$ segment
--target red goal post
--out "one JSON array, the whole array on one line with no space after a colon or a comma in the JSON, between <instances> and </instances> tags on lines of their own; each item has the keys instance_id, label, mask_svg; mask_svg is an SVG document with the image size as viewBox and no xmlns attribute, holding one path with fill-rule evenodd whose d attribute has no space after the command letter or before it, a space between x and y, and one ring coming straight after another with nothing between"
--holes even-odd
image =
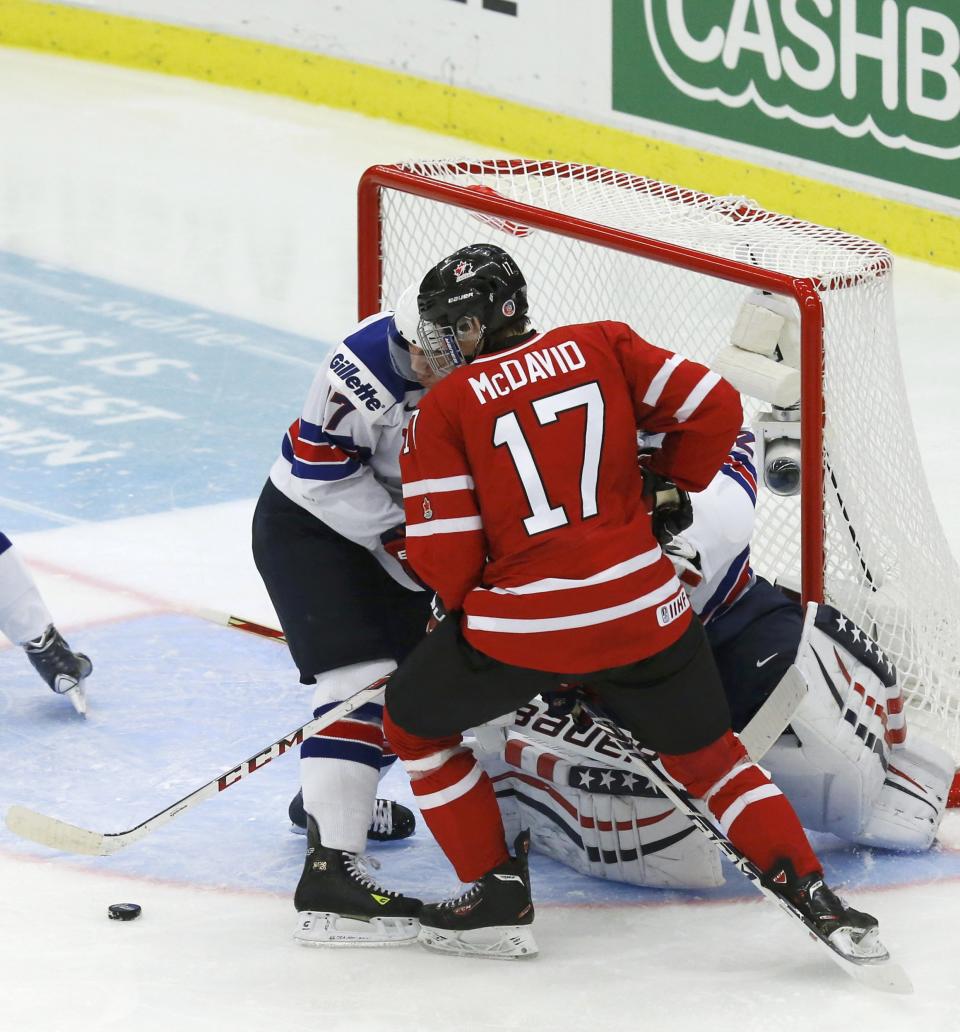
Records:
<instances>
[{"instance_id":1,"label":"red goal post","mask_svg":"<svg viewBox=\"0 0 960 1032\"><path fill-rule=\"evenodd\" d=\"M402 289L459 246L479 241L498 243L514 256L528 281L532 317L538 327L602 318L624 320L654 343L707 363L728 342L737 312L750 291L763 290L792 301L799 319L801 402L800 406L802 487L798 498L778 498L761 489L753 553L755 569L768 578L799 582L804 600L830 600L878 638L901 670L912 708L955 753L960 752L960 653L954 621L953 645L927 654L944 622L934 614L913 614L925 577L904 576L914 549L921 549L930 571L960 580L939 526L889 529L876 521L871 507L904 503L891 517L910 522L920 501L933 513L912 429L893 328L890 254L876 243L765 210L743 197L717 197L606 168L568 163L493 159L424 161L371 167L362 177L358 193L358 285L360 318L393 304ZM911 469L909 490L895 485L871 447L896 451L894 463ZM754 418L764 406L745 397L745 411ZM932 551L917 539L933 535L941 542ZM870 484L863 470L875 467L881 484Z\"/></svg>"}]
</instances>

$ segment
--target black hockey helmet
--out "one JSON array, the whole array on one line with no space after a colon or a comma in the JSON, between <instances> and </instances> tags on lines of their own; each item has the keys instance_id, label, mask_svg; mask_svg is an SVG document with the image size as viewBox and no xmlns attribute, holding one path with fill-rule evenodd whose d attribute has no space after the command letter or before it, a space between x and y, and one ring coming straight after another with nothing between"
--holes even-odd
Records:
<instances>
[{"instance_id":1,"label":"black hockey helmet","mask_svg":"<svg viewBox=\"0 0 960 1032\"><path fill-rule=\"evenodd\" d=\"M501 248L492 244L471 244L453 253L428 272L420 284L418 303L420 318L419 337L425 356L436 373L441 375L479 355L493 334L524 319L528 310L525 279L513 259ZM465 356L461 346L476 328L465 321L476 318L481 329L475 348Z\"/></svg>"}]
</instances>

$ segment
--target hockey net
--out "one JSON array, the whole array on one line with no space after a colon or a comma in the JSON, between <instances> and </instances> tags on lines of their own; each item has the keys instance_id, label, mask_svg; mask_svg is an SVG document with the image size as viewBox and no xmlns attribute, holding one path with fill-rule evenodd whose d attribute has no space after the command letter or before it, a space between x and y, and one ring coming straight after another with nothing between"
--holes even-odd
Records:
<instances>
[{"instance_id":1,"label":"hockey net","mask_svg":"<svg viewBox=\"0 0 960 1032\"><path fill-rule=\"evenodd\" d=\"M754 569L768 579L801 585L804 599L828 600L875 637L900 672L910 717L960 759L960 574L933 508L912 426L894 329L890 255L879 244L767 211L745 198L716 197L604 168L527 160L438 161L372 167L363 177L359 192L360 315L393 305L402 290L450 252L478 240L499 244L514 256L528 280L532 322L538 329L597 319L623 320L652 342L708 364L729 339L737 315L750 289L766 289L795 301L801 324L802 490L784 498L760 488L752 553ZM747 418L769 407L744 396Z\"/></svg>"}]
</instances>

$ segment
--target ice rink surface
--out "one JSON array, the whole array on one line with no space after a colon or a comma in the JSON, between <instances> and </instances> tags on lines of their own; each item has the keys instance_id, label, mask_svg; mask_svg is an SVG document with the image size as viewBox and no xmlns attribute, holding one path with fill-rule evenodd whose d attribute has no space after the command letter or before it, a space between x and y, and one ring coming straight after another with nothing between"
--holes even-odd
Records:
<instances>
[{"instance_id":1,"label":"ice rink surface","mask_svg":"<svg viewBox=\"0 0 960 1032\"><path fill-rule=\"evenodd\" d=\"M44 56L0 50L0 524L27 557L61 629L95 661L86 723L44 688L19 652L0 644L0 806L21 803L101 831L129 828L305 720L308 700L283 647L211 624L196 614L205 608L275 622L249 553L249 522L255 497L320 358L356 317L354 190L364 167L405 158L492 153L402 127L269 98ZM733 875L718 893L668 895L590 881L538 856L533 863L539 959L503 965L430 956L419 949L307 950L292 944L292 892L302 863L303 839L289 834L285 806L297 787L297 763L286 758L113 858L85 859L55 854L0 833L0 1028L27 1030L251 1030L287 1024L329 1032L522 1029L526 1032L634 1028L743 1030L918 1029L947 1032L960 1028L960 979L953 946L960 913L960 816L948 815L937 848L921 858L850 849L822 835L818 840L832 884L880 918L884 939L915 980L914 997L886 998L856 986ZM960 432L960 274L899 260L895 274L898 330L913 415L936 505L955 554L960 553L960 497L955 444ZM425 831L377 851L385 883L433 897L455 887L452 874ZM144 916L130 924L107 921L106 906L116 901L138 901ZM409 799L403 774L388 774L385 793Z\"/></svg>"}]
</instances>

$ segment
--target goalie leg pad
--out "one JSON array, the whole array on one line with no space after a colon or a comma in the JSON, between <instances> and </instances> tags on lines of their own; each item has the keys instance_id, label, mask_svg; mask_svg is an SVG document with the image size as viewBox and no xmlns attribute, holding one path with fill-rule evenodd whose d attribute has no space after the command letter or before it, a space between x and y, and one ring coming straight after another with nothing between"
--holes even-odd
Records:
<instances>
[{"instance_id":1,"label":"goalie leg pad","mask_svg":"<svg viewBox=\"0 0 960 1032\"><path fill-rule=\"evenodd\" d=\"M618 794L641 780L626 768L599 766L584 767L570 762L571 748L567 742L564 758L521 734L510 732L498 752L477 752L493 783L509 839L521 826L530 829L532 847L585 875L646 887L699 889L719 886L723 879L718 853L666 800L647 789L643 795ZM596 762L596 757L587 751L586 759Z\"/></svg>"},{"instance_id":2,"label":"goalie leg pad","mask_svg":"<svg viewBox=\"0 0 960 1032\"><path fill-rule=\"evenodd\" d=\"M873 640L833 607L809 603L796 662L807 683L808 692L790 723L795 736L783 736L763 760L809 830L827 831L850 841L899 849L927 849L932 842L941 820L949 784L950 760L939 749L920 740L905 746L906 729L897 672Z\"/></svg>"},{"instance_id":3,"label":"goalie leg pad","mask_svg":"<svg viewBox=\"0 0 960 1032\"><path fill-rule=\"evenodd\" d=\"M853 634L863 634L832 607L808 604L796 664L807 682L808 692L790 723L799 744L799 755L789 756L790 763L782 769L775 763L782 750L772 750L766 760L807 827L827 831L849 840L858 834L884 785L889 749L885 737L886 700L887 690L874 669L866 665L853 651Z\"/></svg>"},{"instance_id":4,"label":"goalie leg pad","mask_svg":"<svg viewBox=\"0 0 960 1032\"><path fill-rule=\"evenodd\" d=\"M952 758L936 745L915 738L909 747L895 747L892 751L883 788L855 841L865 844L903 850L926 850L933 844L945 810L954 773Z\"/></svg>"}]
</instances>

